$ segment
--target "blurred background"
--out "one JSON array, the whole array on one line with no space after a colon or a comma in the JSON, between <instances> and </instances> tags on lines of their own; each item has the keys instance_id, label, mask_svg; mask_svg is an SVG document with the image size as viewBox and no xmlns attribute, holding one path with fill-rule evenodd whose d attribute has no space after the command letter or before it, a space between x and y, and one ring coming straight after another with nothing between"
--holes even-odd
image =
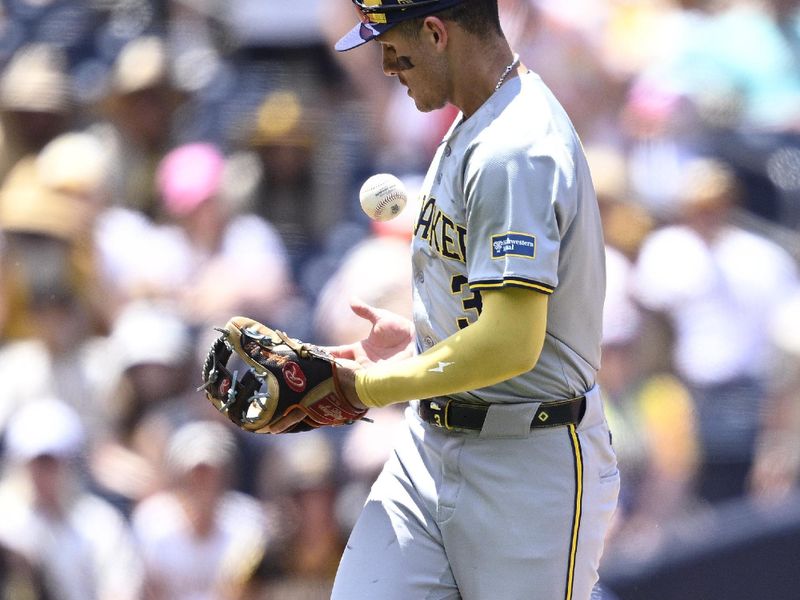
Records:
<instances>
[{"instance_id":1,"label":"blurred background","mask_svg":"<svg viewBox=\"0 0 800 600\"><path fill-rule=\"evenodd\" d=\"M215 331L232 314L246 314L308 340L327 345L358 340L366 330L347 308L351 296L409 315L409 251L414 201L395 222L372 224L360 211L356 193L366 176L385 171L400 176L414 196L436 145L455 114L452 108L421 115L399 85L382 74L376 45L336 56L331 45L355 22L350 0L4 0L0 13L0 509L0 599L217 600L327 598L342 547L402 418L399 406L375 412L375 423L290 436L247 435L235 429L196 392L201 361ZM513 47L556 93L573 119L588 154L604 220L608 268L603 366L600 375L622 474L622 495L603 561L597 599L635 600L796 599L800 596L796 567L800 562L800 285L800 1L789 0L500 0L502 22Z\"/></svg>"}]
</instances>

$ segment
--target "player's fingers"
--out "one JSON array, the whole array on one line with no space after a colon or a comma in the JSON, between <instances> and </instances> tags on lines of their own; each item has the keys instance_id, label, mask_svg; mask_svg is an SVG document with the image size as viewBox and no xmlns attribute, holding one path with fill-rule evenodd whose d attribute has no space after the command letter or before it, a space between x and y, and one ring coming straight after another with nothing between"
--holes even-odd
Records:
<instances>
[{"instance_id":1,"label":"player's fingers","mask_svg":"<svg viewBox=\"0 0 800 600\"><path fill-rule=\"evenodd\" d=\"M335 346L326 346L324 349L328 352L334 357L339 358L351 360L356 360L356 354L355 349L351 343L347 345Z\"/></svg>"},{"instance_id":2,"label":"player's fingers","mask_svg":"<svg viewBox=\"0 0 800 600\"><path fill-rule=\"evenodd\" d=\"M268 429L269 433L277 434L286 431L304 419L305 415L301 410L296 408L270 426Z\"/></svg>"},{"instance_id":3,"label":"player's fingers","mask_svg":"<svg viewBox=\"0 0 800 600\"><path fill-rule=\"evenodd\" d=\"M374 324L378 321L379 317L378 309L371 306L358 298L353 298L350 303L351 309L356 315L369 321Z\"/></svg>"}]
</instances>

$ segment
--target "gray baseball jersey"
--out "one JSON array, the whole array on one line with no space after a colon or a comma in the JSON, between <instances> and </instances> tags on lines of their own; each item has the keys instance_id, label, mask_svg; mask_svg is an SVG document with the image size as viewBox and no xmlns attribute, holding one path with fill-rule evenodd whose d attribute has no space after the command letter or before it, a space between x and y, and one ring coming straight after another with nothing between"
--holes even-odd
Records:
<instances>
[{"instance_id":1,"label":"gray baseball jersey","mask_svg":"<svg viewBox=\"0 0 800 600\"><path fill-rule=\"evenodd\" d=\"M552 295L549 303L546 340L534 370L497 385L454 396L467 400L493 402L520 402L535 399L562 399L578 396L593 386L600 359L601 321L605 287L604 248L596 199L581 144L566 114L537 74L529 72L492 95L466 122L457 119L439 147L422 188L422 205L413 240L414 318L420 352L456 332L477 318L481 306L480 291L512 285Z\"/></svg>"},{"instance_id":2,"label":"gray baseball jersey","mask_svg":"<svg viewBox=\"0 0 800 600\"><path fill-rule=\"evenodd\" d=\"M581 146L568 118L537 75L529 73L507 82L464 122L457 121L438 150L423 187L424 197L413 240L414 314L419 350L424 350L477 319L481 309L480 291L505 286L518 286L549 295L547 333L541 357L533 370L500 384L458 395L461 399L491 402L482 430L446 430L422 421L413 404L407 409L406 425L352 532L337 573L332 599L430 600L489 599L588 600L597 577L604 538L617 503L619 476L595 376L598 367L605 274L603 241L595 198ZM579 424L536 429L529 426L540 401L564 399L585 394L586 412Z\"/></svg>"}]
</instances>

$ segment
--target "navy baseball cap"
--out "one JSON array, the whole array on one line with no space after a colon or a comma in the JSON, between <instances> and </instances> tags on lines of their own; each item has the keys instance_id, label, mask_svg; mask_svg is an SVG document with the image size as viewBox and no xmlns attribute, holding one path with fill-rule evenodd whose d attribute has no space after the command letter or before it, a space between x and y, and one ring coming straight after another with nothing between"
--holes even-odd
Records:
<instances>
[{"instance_id":1,"label":"navy baseball cap","mask_svg":"<svg viewBox=\"0 0 800 600\"><path fill-rule=\"evenodd\" d=\"M361 21L335 44L335 49L340 52L350 50L367 42L382 34L401 22L431 14L465 2L467 0L352 0Z\"/></svg>"}]
</instances>

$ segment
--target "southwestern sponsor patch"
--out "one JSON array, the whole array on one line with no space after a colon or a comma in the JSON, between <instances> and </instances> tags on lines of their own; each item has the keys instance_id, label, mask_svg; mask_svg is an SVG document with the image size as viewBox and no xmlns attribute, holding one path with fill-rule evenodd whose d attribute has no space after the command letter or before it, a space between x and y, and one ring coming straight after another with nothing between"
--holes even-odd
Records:
<instances>
[{"instance_id":1,"label":"southwestern sponsor patch","mask_svg":"<svg viewBox=\"0 0 800 600\"><path fill-rule=\"evenodd\" d=\"M506 233L492 236L492 258L495 259L507 256L514 256L534 259L536 254L536 239L533 235L515 232L508 232Z\"/></svg>"}]
</instances>

